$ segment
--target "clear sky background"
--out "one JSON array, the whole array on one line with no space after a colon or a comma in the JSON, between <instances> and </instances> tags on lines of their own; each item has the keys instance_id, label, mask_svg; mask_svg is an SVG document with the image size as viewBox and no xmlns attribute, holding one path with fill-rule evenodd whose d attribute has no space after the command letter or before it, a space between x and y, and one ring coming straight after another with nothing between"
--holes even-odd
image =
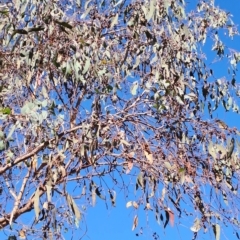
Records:
<instances>
[{"instance_id":1,"label":"clear sky background","mask_svg":"<svg viewBox=\"0 0 240 240\"><path fill-rule=\"evenodd\" d=\"M93 208L89 208L85 215L85 219L82 225L83 229L86 227L85 222L87 225L87 234L81 239L86 240L146 240L151 239L154 232L158 233L159 239L180 240L190 240L193 236L193 232L189 229L193 224L194 218L184 219L176 219L177 223L173 228L169 225L164 229L162 224L159 226L155 220L154 212L148 211L147 213L141 209L136 211L132 208L126 208L126 202L130 200L134 200L133 196L129 196L129 198L124 198L122 193L117 195L116 209L110 205L107 210L105 203L99 199L97 199L97 205ZM240 0L215 0L215 5L219 6L233 15L232 19L237 26L240 32ZM228 112L227 114L222 106L221 109L217 110L213 116L222 119L231 127L236 126L240 130L240 118L239 114ZM214 76L218 78L224 77L229 78L226 61L215 66ZM233 40L227 38L223 41L226 46L240 51L240 36L236 36ZM212 42L208 39L204 48L203 48L207 56L207 61L210 62L216 57L215 53L211 52ZM221 232L221 239L237 239L233 233L232 229L224 228ZM208 234L199 234L198 239L204 240L215 239L212 229L209 229ZM139 219L138 227L133 231L131 231L134 216L137 212ZM76 231L73 239L80 239L83 233L80 229ZM196 4L197 0L185 0L186 4L188 1L189 7ZM240 81L240 77L239 74L236 78L238 84ZM132 182L133 188L135 183L133 178ZM135 235L139 233L139 237Z\"/></svg>"},{"instance_id":2,"label":"clear sky background","mask_svg":"<svg viewBox=\"0 0 240 240\"><path fill-rule=\"evenodd\" d=\"M71 238L71 232L65 235L67 239L79 240L77 239L87 240L151 240L154 232L160 237L155 239L183 240L190 240L193 236L193 232L189 229L193 224L195 216L182 219L176 219L176 223L173 228L169 224L164 230L162 222L160 225L156 222L154 212L148 211L143 211L142 207L137 210L133 208L126 208L126 201L135 200L134 195L125 196L124 191L121 192L117 192L116 207L112 207L110 203L107 206L105 202L98 198L95 207L89 207L85 213L83 219L80 223L79 229L75 229L73 233L73 238ZM215 5L219 5L222 9L231 12L233 21L239 25L239 32L240 30L240 0L215 0ZM230 127L237 126L240 130L240 115L228 112L226 114L222 106L222 109L217 111L214 116L219 118L226 122ZM219 64L219 68L214 67L215 71L214 73L215 77L228 77L227 66L225 62ZM231 48L236 49L240 51L240 35L232 40L226 38L224 44ZM203 48L207 56L209 64L214 58L215 54L210 51L212 42L207 41L206 46ZM224 228L221 234L221 239L227 239L231 240L236 238L230 229ZM199 234L198 239L204 240L214 239L214 235L211 228L207 234ZM138 226L133 232L132 229L134 214L138 214L139 221ZM129 176L128 180L132 186L132 190L134 189L136 178ZM186 4L188 1L189 7L196 4L198 0L185 0ZM0 239L7 239L7 237L2 230L0 233ZM239 74L236 78L238 84L240 81L240 77ZM34 214L33 210L30 214Z\"/></svg>"}]
</instances>

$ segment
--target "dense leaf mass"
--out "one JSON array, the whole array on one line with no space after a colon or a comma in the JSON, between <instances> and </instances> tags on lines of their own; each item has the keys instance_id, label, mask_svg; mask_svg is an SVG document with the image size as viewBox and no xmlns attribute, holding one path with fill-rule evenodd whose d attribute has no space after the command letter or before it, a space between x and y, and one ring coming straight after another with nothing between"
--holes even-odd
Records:
<instances>
[{"instance_id":1,"label":"dense leaf mass","mask_svg":"<svg viewBox=\"0 0 240 240\"><path fill-rule=\"evenodd\" d=\"M83 221L82 214L90 205L94 206L98 197L115 207L118 190L124 188L126 192L138 191L135 200L127 202L127 207L145 206L145 211L152 210L156 213L156 220L166 227L169 221L172 226L182 218L192 214L196 218L191 228L196 238L199 230L212 228L218 240L221 228L216 222L232 225L235 230L239 229L239 210L235 207L239 200L238 180L239 176L239 157L240 147L237 129L228 127L222 120L212 117L216 108L223 106L226 111L239 112L238 102L240 88L235 79L237 65L240 60L240 53L225 46L221 39L239 34L228 13L215 6L213 1L200 1L192 10L183 0L109 1L87 1L13 0L0 8L0 124L0 178L1 184L0 207L0 226L11 231L11 237L19 235L23 238L27 236L60 239L69 228L77 228ZM202 49L211 45L217 61L226 58L229 62L229 79L214 77L214 64L209 64ZM133 217L133 231L138 225L138 214Z\"/></svg>"}]
</instances>

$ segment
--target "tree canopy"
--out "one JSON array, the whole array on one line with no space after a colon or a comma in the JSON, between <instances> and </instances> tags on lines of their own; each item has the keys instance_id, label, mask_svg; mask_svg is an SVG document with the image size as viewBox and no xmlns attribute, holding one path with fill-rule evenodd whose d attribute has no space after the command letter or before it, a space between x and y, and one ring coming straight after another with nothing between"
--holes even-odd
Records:
<instances>
[{"instance_id":1,"label":"tree canopy","mask_svg":"<svg viewBox=\"0 0 240 240\"><path fill-rule=\"evenodd\" d=\"M101 198L108 205L117 206L116 201L121 189L126 192L139 193L125 203L127 207L133 207L136 211L133 221L133 231L138 225L138 207L143 206L145 211L154 211L157 220L164 229L169 223L173 226L179 219L193 215L195 220L190 227L195 238L200 231L215 231L215 239L219 239L222 224L231 225L237 233L240 225L238 207L240 194L238 188L240 142L238 128L230 128L224 121L213 117L214 111L223 107L227 113L232 112L239 113L240 87L236 80L237 65L240 60L240 53L225 46L224 39L239 34L230 14L215 6L213 0L199 1L192 11L184 0L153 0L139 1L91 0L85 1L13 0L0 7L0 156L1 160L0 169L0 227L8 232L9 240L20 236L23 240L28 236L46 239L62 239L66 231L80 227L83 220L82 216L88 208L94 206L97 198ZM214 52L216 61L228 60L229 77L219 78L213 73L218 70L206 60L206 48Z\"/></svg>"}]
</instances>

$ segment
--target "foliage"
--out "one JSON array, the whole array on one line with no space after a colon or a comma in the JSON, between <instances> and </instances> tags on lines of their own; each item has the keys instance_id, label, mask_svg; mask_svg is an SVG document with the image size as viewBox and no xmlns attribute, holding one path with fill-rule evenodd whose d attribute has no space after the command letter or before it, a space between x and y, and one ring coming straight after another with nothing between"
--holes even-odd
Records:
<instances>
[{"instance_id":1,"label":"foliage","mask_svg":"<svg viewBox=\"0 0 240 240\"><path fill-rule=\"evenodd\" d=\"M240 88L235 79L237 65L240 60L240 53L224 46L224 33L231 37L238 34L229 14L215 6L213 1L200 1L194 10L188 12L188 5L182 0L118 1L57 1L15 0L1 7L0 85L0 148L1 208L0 227L10 231L9 239L19 235L23 240L26 236L61 239L67 229L81 226L82 215L90 205L94 206L98 197L115 207L118 190L123 188L128 192L134 192L133 178L135 182L136 198L127 202L127 207L133 207L136 211L133 221L133 231L138 225L137 209L141 205L145 206L145 211L153 210L164 228L170 223L173 227L179 219L192 214L196 218L191 228L196 238L198 231L213 229L217 240L220 236L220 224L231 224L236 231L239 227L239 210L235 207L239 199L238 181L239 177L239 146L237 129L228 127L222 120L212 118L214 112L221 105L228 111L239 112L238 103ZM212 65L208 65L202 49L211 43L217 60L229 59L229 79L215 77ZM27 222L23 215L33 213ZM206 120L206 111L210 116Z\"/></svg>"}]
</instances>

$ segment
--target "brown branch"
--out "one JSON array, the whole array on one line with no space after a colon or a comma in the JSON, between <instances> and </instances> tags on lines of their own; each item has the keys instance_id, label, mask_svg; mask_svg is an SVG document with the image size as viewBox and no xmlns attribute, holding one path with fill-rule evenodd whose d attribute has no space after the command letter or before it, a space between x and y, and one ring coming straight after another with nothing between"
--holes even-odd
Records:
<instances>
[{"instance_id":1,"label":"brown branch","mask_svg":"<svg viewBox=\"0 0 240 240\"><path fill-rule=\"evenodd\" d=\"M15 215L19 207L20 202L21 202L24 191L28 180L30 176L31 170L32 169L29 169L27 174L23 180L23 182L21 188L17 197L15 201L13 209L11 213L9 224L11 225Z\"/></svg>"},{"instance_id":2,"label":"brown branch","mask_svg":"<svg viewBox=\"0 0 240 240\"><path fill-rule=\"evenodd\" d=\"M33 156L46 147L52 142L54 142L56 138L55 137L42 143L34 149L28 153L21 156L16 159L12 162L11 162L0 168L0 175L1 175L14 166L23 161ZM66 134L73 132L83 127L81 122L79 125L68 130L58 134L58 139Z\"/></svg>"},{"instance_id":3,"label":"brown branch","mask_svg":"<svg viewBox=\"0 0 240 240\"><path fill-rule=\"evenodd\" d=\"M11 162L7 164L3 167L0 168L0 175L4 173L11 168L21 162L29 158L34 155L40 151L50 143L48 142L54 141L52 140L48 141L47 141L41 144L31 151L29 153L25 154L22 156L18 158L13 162Z\"/></svg>"},{"instance_id":4,"label":"brown branch","mask_svg":"<svg viewBox=\"0 0 240 240\"><path fill-rule=\"evenodd\" d=\"M34 200L33 196L27 203L22 206L24 207L22 207L15 212L13 219L13 221L17 219L18 217L24 213L31 211L33 208ZM0 229L2 229L10 224L10 220L11 216L12 213L10 213L4 216L5 217L0 218ZM44 193L45 191L44 190L40 190L39 197L41 197Z\"/></svg>"},{"instance_id":5,"label":"brown branch","mask_svg":"<svg viewBox=\"0 0 240 240\"><path fill-rule=\"evenodd\" d=\"M77 112L79 107L81 103L83 98L84 98L86 92L86 88L84 88L81 93L80 96L79 96L75 106L75 108L73 108L73 113L71 117L70 122L71 124L75 125L74 122L76 119Z\"/></svg>"},{"instance_id":6,"label":"brown branch","mask_svg":"<svg viewBox=\"0 0 240 240\"><path fill-rule=\"evenodd\" d=\"M15 200L17 199L17 196L15 191L13 190L15 189L12 189L8 181L7 176L8 175L4 174L3 175L5 182L6 186L7 185L9 191Z\"/></svg>"}]
</instances>

